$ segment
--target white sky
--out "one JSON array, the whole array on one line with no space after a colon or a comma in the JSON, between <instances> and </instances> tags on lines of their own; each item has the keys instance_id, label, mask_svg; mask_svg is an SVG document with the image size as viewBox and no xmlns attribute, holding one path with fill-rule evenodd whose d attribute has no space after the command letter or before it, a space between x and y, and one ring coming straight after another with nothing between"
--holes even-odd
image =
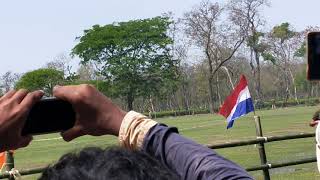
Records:
<instances>
[{"instance_id":1,"label":"white sky","mask_svg":"<svg viewBox=\"0 0 320 180\"><path fill-rule=\"evenodd\" d=\"M29 0L25 1L11 0L9 1L0 1L0 74L10 71L21 73L42 67L47 62L62 53L69 54L72 47L76 44L75 37L81 35L84 29L88 29L95 24L106 24L118 21L123 21L131 19L155 17L165 12L171 11L180 16L187 11L200 2L199 0L89 0L56 0L52 1L36 0ZM269 28L276 24L284 22L290 22L297 30L301 30L310 25L320 25L318 10L320 6L320 0L271 0L272 6L264 12ZM78 63L78 59L74 59L74 64Z\"/></svg>"}]
</instances>

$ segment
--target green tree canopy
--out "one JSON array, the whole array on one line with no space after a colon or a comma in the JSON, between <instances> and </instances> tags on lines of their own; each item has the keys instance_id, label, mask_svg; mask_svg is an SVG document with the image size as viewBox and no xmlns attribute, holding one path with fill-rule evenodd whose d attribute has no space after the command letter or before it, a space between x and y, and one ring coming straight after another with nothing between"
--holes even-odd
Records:
<instances>
[{"instance_id":1,"label":"green tree canopy","mask_svg":"<svg viewBox=\"0 0 320 180\"><path fill-rule=\"evenodd\" d=\"M15 88L18 89L26 89L30 91L38 90L42 90L45 92L46 96L48 96L52 95L52 90L54 86L60 84L64 82L64 72L53 69L39 69L29 72L28 72L22 76L20 80L16 83Z\"/></svg>"},{"instance_id":2,"label":"green tree canopy","mask_svg":"<svg viewBox=\"0 0 320 180\"><path fill-rule=\"evenodd\" d=\"M126 98L128 109L132 109L135 97L140 96L151 96L149 95L160 93L159 88L165 87L177 78L177 61L173 60L170 47L174 41L169 37L167 33L169 27L172 22L166 17L156 17L151 19L136 20L125 22L114 23L103 26L95 25L90 29L84 31L84 35L78 39L81 41L72 49L72 54L79 56L84 64L91 61L101 64L100 74L104 76L106 80L110 81L114 89L118 96Z\"/></svg>"},{"instance_id":3,"label":"green tree canopy","mask_svg":"<svg viewBox=\"0 0 320 180\"><path fill-rule=\"evenodd\" d=\"M306 44L305 40L297 51L296 51L294 55L297 57L305 57L306 53Z\"/></svg>"},{"instance_id":4,"label":"green tree canopy","mask_svg":"<svg viewBox=\"0 0 320 180\"><path fill-rule=\"evenodd\" d=\"M271 34L272 37L280 39L281 43L285 43L283 42L297 35L297 32L296 32L292 30L291 29L290 24L287 22L286 22L274 27Z\"/></svg>"}]
</instances>

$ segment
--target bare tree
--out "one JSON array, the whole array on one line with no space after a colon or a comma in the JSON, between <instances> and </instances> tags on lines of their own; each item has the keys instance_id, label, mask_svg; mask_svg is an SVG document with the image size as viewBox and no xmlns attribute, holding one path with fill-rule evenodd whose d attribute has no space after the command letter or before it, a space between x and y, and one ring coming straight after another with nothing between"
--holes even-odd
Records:
<instances>
[{"instance_id":1,"label":"bare tree","mask_svg":"<svg viewBox=\"0 0 320 180\"><path fill-rule=\"evenodd\" d=\"M96 70L93 64L91 63L86 63L88 64L84 64L80 65L80 66L77 71L78 77L79 75L79 80L81 81L98 80Z\"/></svg>"},{"instance_id":2,"label":"bare tree","mask_svg":"<svg viewBox=\"0 0 320 180\"><path fill-rule=\"evenodd\" d=\"M9 71L7 72L1 76L0 83L0 89L2 89L2 92L5 93L14 88L15 83L19 80L20 76L19 74L11 72L12 71Z\"/></svg>"},{"instance_id":3,"label":"bare tree","mask_svg":"<svg viewBox=\"0 0 320 180\"><path fill-rule=\"evenodd\" d=\"M72 66L70 64L71 60L66 54L62 53L53 58L53 60L48 62L45 66L45 68L49 68L57 70L64 72L65 77L66 76L70 76L69 75L73 74L72 71Z\"/></svg>"},{"instance_id":4,"label":"bare tree","mask_svg":"<svg viewBox=\"0 0 320 180\"><path fill-rule=\"evenodd\" d=\"M203 1L199 5L189 12L185 13L184 17L185 31L187 35L198 47L202 49L205 55L208 66L209 75L208 79L209 85L209 91L211 111L215 106L214 89L213 85L215 76L218 71L227 61L231 60L234 55L245 39L245 33L247 30L248 24L240 22L235 22L234 19L230 18L227 20L221 18L225 17L221 14L227 15L227 11L217 3L212 3L209 1ZM217 80L216 83L220 83ZM225 23L230 22L232 23Z\"/></svg>"},{"instance_id":5,"label":"bare tree","mask_svg":"<svg viewBox=\"0 0 320 180\"><path fill-rule=\"evenodd\" d=\"M252 70L252 74L255 80L255 89L257 97L257 101L262 99L261 80L261 68L260 61L261 53L264 51L265 47L261 40L264 34L261 29L265 23L264 17L261 16L260 12L262 8L269 5L269 0L231 0L229 4L230 13L235 22L244 23L244 22L248 23L249 27L247 33L247 39L246 44L250 51L250 65Z\"/></svg>"}]
</instances>

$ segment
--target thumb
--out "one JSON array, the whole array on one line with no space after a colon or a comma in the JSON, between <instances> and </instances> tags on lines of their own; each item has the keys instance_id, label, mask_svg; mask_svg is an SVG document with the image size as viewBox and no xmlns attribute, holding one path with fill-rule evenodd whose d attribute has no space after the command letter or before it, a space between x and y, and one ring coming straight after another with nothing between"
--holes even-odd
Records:
<instances>
[{"instance_id":1,"label":"thumb","mask_svg":"<svg viewBox=\"0 0 320 180\"><path fill-rule=\"evenodd\" d=\"M61 133L61 135L65 141L69 142L70 141L78 137L85 135L85 134L82 129L83 129L83 128L77 125L66 131Z\"/></svg>"}]
</instances>

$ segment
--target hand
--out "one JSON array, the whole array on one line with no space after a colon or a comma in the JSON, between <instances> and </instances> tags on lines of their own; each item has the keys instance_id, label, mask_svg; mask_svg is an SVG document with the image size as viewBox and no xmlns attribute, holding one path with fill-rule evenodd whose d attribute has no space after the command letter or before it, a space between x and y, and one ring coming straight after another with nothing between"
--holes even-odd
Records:
<instances>
[{"instance_id":1,"label":"hand","mask_svg":"<svg viewBox=\"0 0 320 180\"><path fill-rule=\"evenodd\" d=\"M117 136L123 119L126 113L117 106L112 103L110 99L109 99L97 90L91 85L77 85L75 86L56 86L53 90L53 94L56 98L64 100L70 102L75 110L76 114L76 121L74 127L62 133L62 137L63 137L65 141L70 141L80 136L85 135L90 135L97 136L109 134L115 135Z\"/></svg>"},{"instance_id":2,"label":"hand","mask_svg":"<svg viewBox=\"0 0 320 180\"><path fill-rule=\"evenodd\" d=\"M309 126L314 127L318 125L319 121L320 120L312 120L309 124Z\"/></svg>"},{"instance_id":3,"label":"hand","mask_svg":"<svg viewBox=\"0 0 320 180\"><path fill-rule=\"evenodd\" d=\"M41 91L36 91L29 94L26 90L22 90L16 91L10 91L0 98L0 151L11 150L27 146L33 138L30 136L21 136L21 132L25 123L28 114L32 106L41 99L44 93Z\"/></svg>"}]
</instances>

